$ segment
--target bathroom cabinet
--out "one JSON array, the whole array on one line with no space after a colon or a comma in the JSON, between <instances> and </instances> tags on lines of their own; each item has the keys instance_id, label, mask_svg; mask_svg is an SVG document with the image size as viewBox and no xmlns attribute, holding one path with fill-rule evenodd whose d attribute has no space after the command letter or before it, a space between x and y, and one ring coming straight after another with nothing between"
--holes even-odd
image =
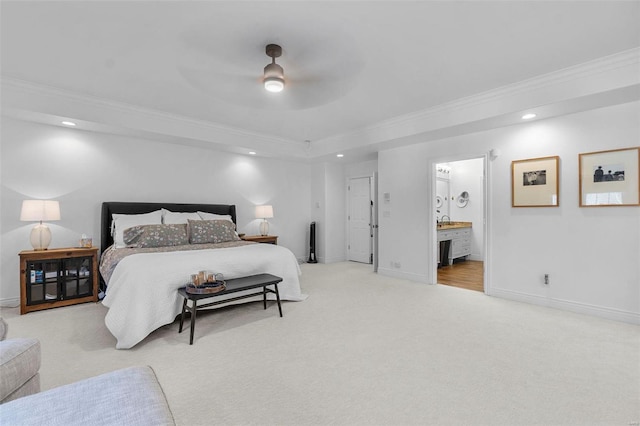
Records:
<instances>
[{"instance_id":1,"label":"bathroom cabinet","mask_svg":"<svg viewBox=\"0 0 640 426\"><path fill-rule=\"evenodd\" d=\"M455 222L451 224L439 226L437 232L438 247L440 250L440 242L445 241L451 241L448 255L449 265L455 259L467 256L471 254L471 243L472 239L471 226L471 222ZM440 253L438 253L438 259L441 259Z\"/></svg>"}]
</instances>

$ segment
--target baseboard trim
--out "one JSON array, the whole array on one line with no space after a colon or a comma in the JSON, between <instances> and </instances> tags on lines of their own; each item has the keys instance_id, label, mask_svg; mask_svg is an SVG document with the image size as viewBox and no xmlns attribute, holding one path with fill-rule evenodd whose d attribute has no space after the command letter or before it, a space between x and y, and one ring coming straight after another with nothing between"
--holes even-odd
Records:
<instances>
[{"instance_id":1,"label":"baseboard trim","mask_svg":"<svg viewBox=\"0 0 640 426\"><path fill-rule=\"evenodd\" d=\"M395 278L405 279L416 282L422 282L427 283L427 276L413 273L404 272L387 268L378 267L378 274L388 276Z\"/></svg>"},{"instance_id":2,"label":"baseboard trim","mask_svg":"<svg viewBox=\"0 0 640 426\"><path fill-rule=\"evenodd\" d=\"M582 303L578 302L554 298L550 298L508 290L491 288L489 294L491 296L548 307L564 310L587 315L599 317L616 321L640 325L640 313L625 311L617 309Z\"/></svg>"},{"instance_id":3,"label":"baseboard trim","mask_svg":"<svg viewBox=\"0 0 640 426\"><path fill-rule=\"evenodd\" d=\"M334 263L343 262L347 260L341 257L326 258L322 257L318 257L318 261L321 263L328 263L326 264L332 263Z\"/></svg>"},{"instance_id":4,"label":"baseboard trim","mask_svg":"<svg viewBox=\"0 0 640 426\"><path fill-rule=\"evenodd\" d=\"M18 298L3 298L5 299L0 299L0 308L15 308L20 306L20 299Z\"/></svg>"}]
</instances>

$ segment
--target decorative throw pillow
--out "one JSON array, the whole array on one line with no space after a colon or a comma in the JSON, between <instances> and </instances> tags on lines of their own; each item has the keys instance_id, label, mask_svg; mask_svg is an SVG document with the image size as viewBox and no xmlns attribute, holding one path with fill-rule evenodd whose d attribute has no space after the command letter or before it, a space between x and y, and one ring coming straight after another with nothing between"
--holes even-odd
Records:
<instances>
[{"instance_id":1,"label":"decorative throw pillow","mask_svg":"<svg viewBox=\"0 0 640 426\"><path fill-rule=\"evenodd\" d=\"M217 243L239 240L234 228L234 223L227 220L188 220L189 232L189 242L192 244Z\"/></svg>"},{"instance_id":2,"label":"decorative throw pillow","mask_svg":"<svg viewBox=\"0 0 640 426\"><path fill-rule=\"evenodd\" d=\"M159 225L142 225L129 228L124 231L124 241L128 247L145 248L163 247L170 246L185 245L189 243L186 224L163 224Z\"/></svg>"}]
</instances>

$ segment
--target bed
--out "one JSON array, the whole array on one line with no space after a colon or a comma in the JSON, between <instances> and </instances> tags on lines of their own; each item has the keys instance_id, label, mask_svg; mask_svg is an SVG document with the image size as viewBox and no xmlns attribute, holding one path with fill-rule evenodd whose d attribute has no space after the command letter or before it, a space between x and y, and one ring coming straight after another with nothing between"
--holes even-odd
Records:
<instances>
[{"instance_id":1,"label":"bed","mask_svg":"<svg viewBox=\"0 0 640 426\"><path fill-rule=\"evenodd\" d=\"M109 308L104 323L117 340L116 349L127 349L134 346L159 327L172 323L181 311L181 299L176 290L188 282L190 275L202 270L223 274L226 280L259 273L268 273L284 278L279 287L281 300L300 301L307 297L301 293L299 281L300 270L297 260L291 251L282 246L234 240L230 241L157 247L122 247L112 233L113 217L117 222L126 219L140 217L130 215L152 215L155 220L158 211L163 211L163 221L175 220L178 212L190 217L196 214L226 216L236 227L236 205L157 203L107 202L102 204L101 225L101 250L100 271L106 293L102 303ZM208 223L219 223L219 221L207 220L200 222L189 222L190 226ZM128 228L127 237L134 228Z\"/></svg>"}]
</instances>

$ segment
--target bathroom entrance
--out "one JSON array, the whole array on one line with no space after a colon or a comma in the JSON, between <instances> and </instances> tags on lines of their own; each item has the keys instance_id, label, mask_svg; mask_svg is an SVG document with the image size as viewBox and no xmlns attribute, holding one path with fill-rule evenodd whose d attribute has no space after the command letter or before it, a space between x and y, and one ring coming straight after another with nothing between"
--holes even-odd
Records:
<instances>
[{"instance_id":1,"label":"bathroom entrance","mask_svg":"<svg viewBox=\"0 0 640 426\"><path fill-rule=\"evenodd\" d=\"M485 159L483 157L435 164L436 191L433 203L436 218L437 274L437 283L472 290L484 292L485 230L485 207L486 203L485 188Z\"/></svg>"}]
</instances>

